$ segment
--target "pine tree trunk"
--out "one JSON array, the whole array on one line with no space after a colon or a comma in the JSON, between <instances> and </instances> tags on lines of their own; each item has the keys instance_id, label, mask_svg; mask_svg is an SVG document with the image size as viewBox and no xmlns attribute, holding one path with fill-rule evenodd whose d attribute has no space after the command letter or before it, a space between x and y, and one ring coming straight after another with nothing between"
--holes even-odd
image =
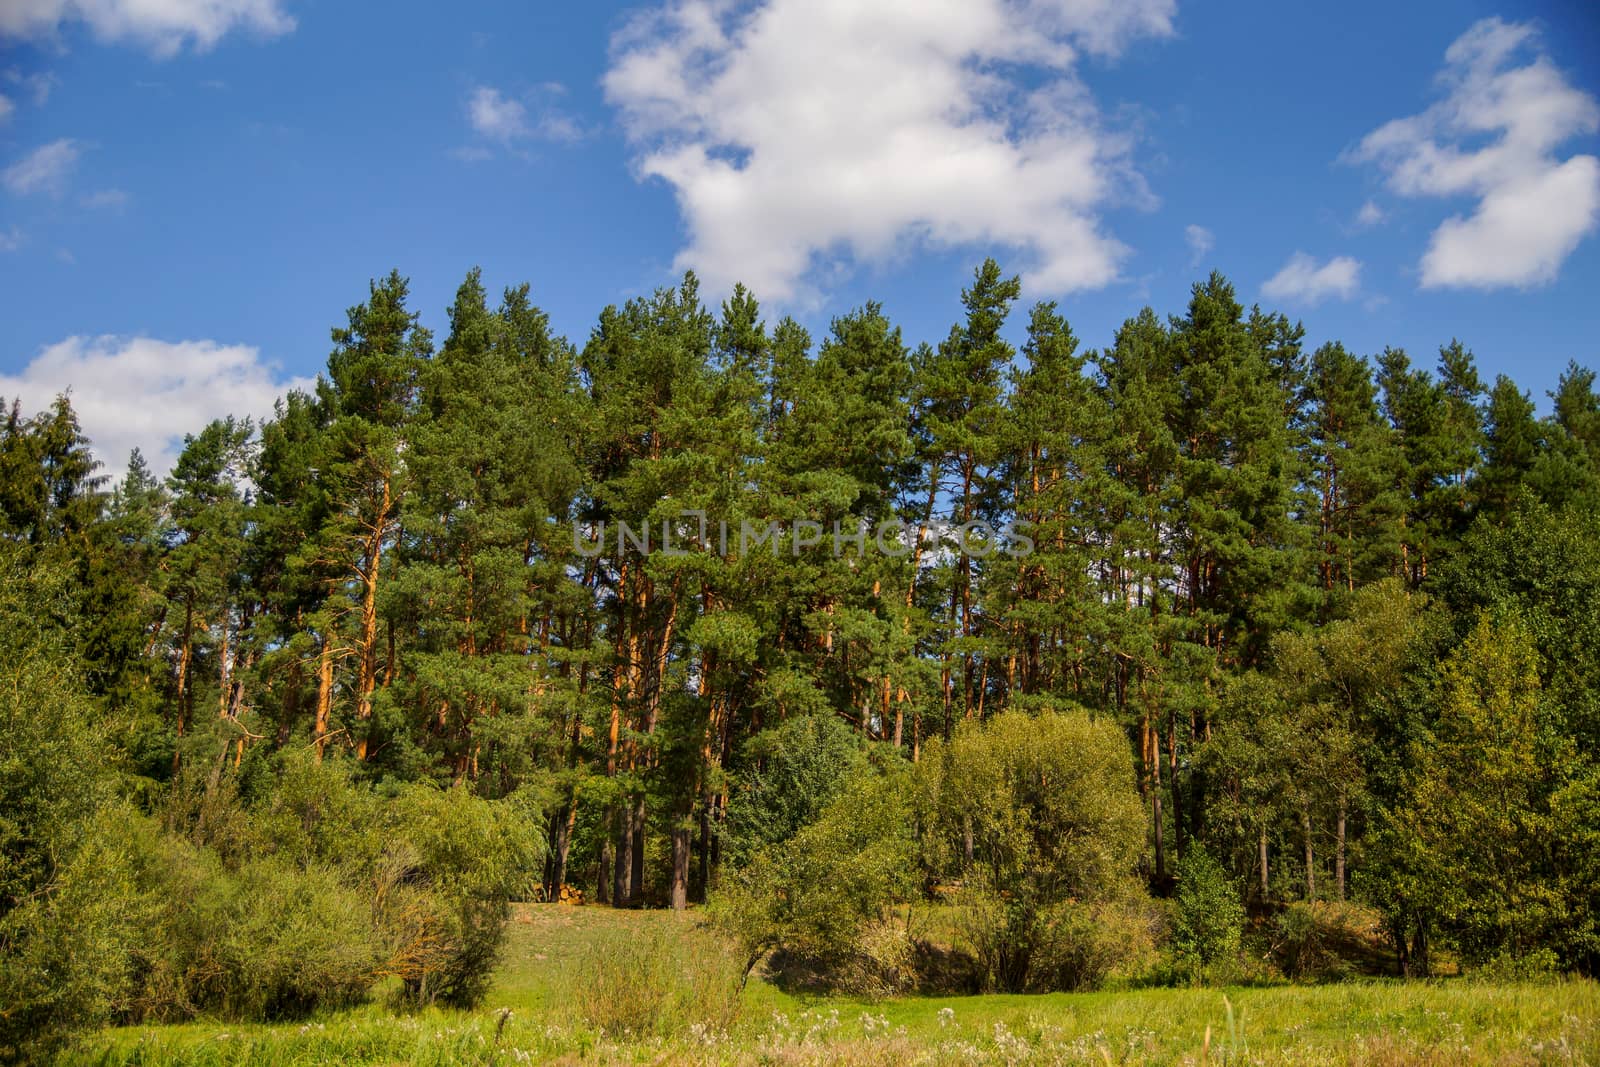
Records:
<instances>
[{"instance_id":1,"label":"pine tree trunk","mask_svg":"<svg viewBox=\"0 0 1600 1067\"><path fill-rule=\"evenodd\" d=\"M670 890L670 903L673 910L682 911L687 908L691 847L691 832L687 817L675 821L671 833L672 870Z\"/></svg>"},{"instance_id":2,"label":"pine tree trunk","mask_svg":"<svg viewBox=\"0 0 1600 1067\"><path fill-rule=\"evenodd\" d=\"M376 687L378 648L378 631L376 610L384 537L392 505L390 480L385 476L382 486L381 503L373 521L365 551L362 574L364 588L362 597L360 657L358 670L356 715L360 732L356 740L356 759L365 761L370 753L367 729L372 717L372 695Z\"/></svg>"},{"instance_id":3,"label":"pine tree trunk","mask_svg":"<svg viewBox=\"0 0 1600 1067\"><path fill-rule=\"evenodd\" d=\"M1346 803L1341 795L1337 812L1336 835L1335 875L1337 899L1342 902L1345 898L1346 890Z\"/></svg>"},{"instance_id":4,"label":"pine tree trunk","mask_svg":"<svg viewBox=\"0 0 1600 1067\"><path fill-rule=\"evenodd\" d=\"M576 816L575 798L569 795L568 800L557 814L553 828L552 859L547 897L550 901L560 901L562 889L567 883L572 832L575 826Z\"/></svg>"},{"instance_id":5,"label":"pine tree trunk","mask_svg":"<svg viewBox=\"0 0 1600 1067\"><path fill-rule=\"evenodd\" d=\"M1184 852L1184 815L1183 800L1179 785L1176 722L1176 716L1172 714L1169 718L1168 731L1168 779L1172 816L1174 824L1174 837L1173 842L1176 856L1181 859Z\"/></svg>"},{"instance_id":6,"label":"pine tree trunk","mask_svg":"<svg viewBox=\"0 0 1600 1067\"><path fill-rule=\"evenodd\" d=\"M1151 772L1152 834L1155 880L1158 886L1164 885L1166 878L1166 868L1164 844L1164 818L1162 796L1160 735L1159 730L1150 730L1149 737L1152 757L1150 761Z\"/></svg>"},{"instance_id":7,"label":"pine tree trunk","mask_svg":"<svg viewBox=\"0 0 1600 1067\"><path fill-rule=\"evenodd\" d=\"M699 899L702 904L708 900L711 887L711 854L712 850L711 833L712 810L715 800L714 794L708 790L703 796L699 818L699 838L698 842L699 864L698 874L699 880Z\"/></svg>"},{"instance_id":8,"label":"pine tree trunk","mask_svg":"<svg viewBox=\"0 0 1600 1067\"><path fill-rule=\"evenodd\" d=\"M633 880L632 870L634 853L633 840L634 823L630 803L625 799L615 812L616 832L616 842L612 903L616 907L626 907L630 905Z\"/></svg>"},{"instance_id":9,"label":"pine tree trunk","mask_svg":"<svg viewBox=\"0 0 1600 1067\"><path fill-rule=\"evenodd\" d=\"M1303 809L1302 818L1305 856L1306 898L1308 902L1316 900L1315 869L1315 861L1310 808L1308 806Z\"/></svg>"},{"instance_id":10,"label":"pine tree trunk","mask_svg":"<svg viewBox=\"0 0 1600 1067\"><path fill-rule=\"evenodd\" d=\"M1265 906L1269 898L1269 862L1268 839L1266 826L1264 822L1259 828L1259 873L1260 877L1259 886L1261 904Z\"/></svg>"},{"instance_id":11,"label":"pine tree trunk","mask_svg":"<svg viewBox=\"0 0 1600 1067\"><path fill-rule=\"evenodd\" d=\"M324 635L319 659L318 676L318 696L313 735L316 752L316 759L320 762L324 756L331 709L331 698L333 682L333 661L331 641L331 635Z\"/></svg>"},{"instance_id":12,"label":"pine tree trunk","mask_svg":"<svg viewBox=\"0 0 1600 1067\"><path fill-rule=\"evenodd\" d=\"M637 906L643 903L646 835L646 799L642 793L635 800L632 815L631 843L633 851L630 874L630 886L628 900L630 906Z\"/></svg>"},{"instance_id":13,"label":"pine tree trunk","mask_svg":"<svg viewBox=\"0 0 1600 1067\"><path fill-rule=\"evenodd\" d=\"M179 741L183 738L192 705L192 686L190 680L194 623L193 605L186 603L177 685L176 716L176 736ZM173 772L177 771L180 765L180 749L175 747L172 764Z\"/></svg>"}]
</instances>

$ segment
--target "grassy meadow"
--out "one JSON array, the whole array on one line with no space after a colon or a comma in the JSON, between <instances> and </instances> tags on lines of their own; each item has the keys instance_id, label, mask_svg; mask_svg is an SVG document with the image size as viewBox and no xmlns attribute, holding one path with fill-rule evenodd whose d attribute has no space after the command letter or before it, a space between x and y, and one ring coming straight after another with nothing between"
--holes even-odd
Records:
<instances>
[{"instance_id":1,"label":"grassy meadow","mask_svg":"<svg viewBox=\"0 0 1600 1067\"><path fill-rule=\"evenodd\" d=\"M529 906L518 909L493 989L480 1011L395 1013L382 1003L280 1025L206 1022L120 1028L88 1035L58 1061L67 1064L128 1065L197 1064L869 1064L880 1067L896 1064L1600 1064L1600 984L1576 980L1506 985L1455 978L1406 983L1382 980L1217 989L1155 988L1076 994L907 997L878 1001L787 994L757 975L738 993L739 962L692 916L663 911L617 911L601 907Z\"/></svg>"}]
</instances>

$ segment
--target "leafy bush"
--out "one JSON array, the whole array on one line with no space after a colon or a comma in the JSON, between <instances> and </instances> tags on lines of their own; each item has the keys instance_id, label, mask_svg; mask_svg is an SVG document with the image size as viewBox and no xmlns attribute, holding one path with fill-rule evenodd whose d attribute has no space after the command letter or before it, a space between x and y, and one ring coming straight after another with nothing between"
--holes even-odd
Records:
<instances>
[{"instance_id":1,"label":"leafy bush","mask_svg":"<svg viewBox=\"0 0 1600 1067\"><path fill-rule=\"evenodd\" d=\"M900 950L884 954L883 931L877 927L891 905L913 898L918 882L909 782L903 770L860 773L824 810L817 821L801 830L784 846L759 852L748 866L729 875L712 901L711 915L718 926L732 935L744 954L746 973L773 949L808 965L826 984L845 989L863 974L875 975L870 985L887 979L872 961L881 956L895 971L902 966Z\"/></svg>"},{"instance_id":2,"label":"leafy bush","mask_svg":"<svg viewBox=\"0 0 1600 1067\"><path fill-rule=\"evenodd\" d=\"M388 972L401 977L406 997L416 1002L474 1006L486 990L503 942L513 895L526 895L539 874L544 844L534 812L521 810L514 800L490 802L459 788L442 790L416 785L382 807L389 843L374 874L378 918L389 950Z\"/></svg>"},{"instance_id":3,"label":"leafy bush","mask_svg":"<svg viewBox=\"0 0 1600 1067\"><path fill-rule=\"evenodd\" d=\"M1050 907L1042 914L1042 932L1031 967L1030 989L1083 991L1101 988L1114 978L1130 979L1153 962L1161 924L1158 911L1145 899L1133 897L1093 904L1069 902Z\"/></svg>"},{"instance_id":4,"label":"leafy bush","mask_svg":"<svg viewBox=\"0 0 1600 1067\"><path fill-rule=\"evenodd\" d=\"M1296 979L1317 975L1327 967L1331 959L1323 927L1313 907L1303 902L1293 902L1273 920L1271 953L1274 959L1287 978Z\"/></svg>"},{"instance_id":5,"label":"leafy bush","mask_svg":"<svg viewBox=\"0 0 1600 1067\"><path fill-rule=\"evenodd\" d=\"M1174 943L1181 969L1188 970L1194 979L1214 965L1232 961L1238 956L1245 914L1239 887L1203 846L1193 843L1177 865L1176 912L1174 918Z\"/></svg>"},{"instance_id":6,"label":"leafy bush","mask_svg":"<svg viewBox=\"0 0 1600 1067\"><path fill-rule=\"evenodd\" d=\"M134 915L123 916L119 883L126 875L125 853L104 814L115 784L106 760L106 735L83 690L81 662L69 639L70 574L61 567L29 560L22 546L0 537L0 992L0 1061L39 1057L57 1045L67 1031L100 1020L125 983L121 942Z\"/></svg>"},{"instance_id":7,"label":"leafy bush","mask_svg":"<svg viewBox=\"0 0 1600 1067\"><path fill-rule=\"evenodd\" d=\"M136 872L140 817L119 807L109 807L81 826L84 837L69 859L60 865L51 892L37 894L0 919L0 1062L44 1060L72 1031L96 1026L126 1004L135 980L131 950L152 926L158 905L153 895L140 891Z\"/></svg>"},{"instance_id":8,"label":"leafy bush","mask_svg":"<svg viewBox=\"0 0 1600 1067\"><path fill-rule=\"evenodd\" d=\"M1494 983L1510 983L1553 980L1560 974L1560 959L1552 949L1540 948L1521 955L1503 953L1468 971L1468 976L1472 979Z\"/></svg>"},{"instance_id":9,"label":"leafy bush","mask_svg":"<svg viewBox=\"0 0 1600 1067\"><path fill-rule=\"evenodd\" d=\"M1010 991L1054 987L1051 969L1034 975L1035 957L1054 953L1060 966L1053 973L1075 987L1100 967L1087 962L1101 953L1084 945L1047 947L1051 937L1071 942L1075 921L1062 926L1068 903L1100 904L1133 897L1132 872L1144 839L1143 818L1127 743L1115 725L1074 710L1031 715L1008 711L984 723L965 723L948 744L934 741L918 770L921 805L929 831L924 838L925 859L934 874L959 881L963 933L991 986ZM1081 951L1081 966L1067 962Z\"/></svg>"}]
</instances>

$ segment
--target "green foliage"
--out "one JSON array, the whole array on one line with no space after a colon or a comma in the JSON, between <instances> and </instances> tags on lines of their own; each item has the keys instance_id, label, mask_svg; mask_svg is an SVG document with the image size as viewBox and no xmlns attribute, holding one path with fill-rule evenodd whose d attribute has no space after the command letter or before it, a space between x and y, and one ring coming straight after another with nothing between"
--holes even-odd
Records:
<instances>
[{"instance_id":1,"label":"green foliage","mask_svg":"<svg viewBox=\"0 0 1600 1067\"><path fill-rule=\"evenodd\" d=\"M948 744L933 743L919 769L926 861L936 876L965 880L968 936L992 984L1014 992L1038 983L1030 976L1034 956L1052 935L1053 910L1073 901L1109 901L1132 895L1132 875L1144 834L1129 751L1115 725L1076 710L1030 715L1010 711L983 723L964 724Z\"/></svg>"},{"instance_id":2,"label":"green foliage","mask_svg":"<svg viewBox=\"0 0 1600 1067\"><path fill-rule=\"evenodd\" d=\"M132 812L112 804L77 824L78 845L54 871L49 887L9 910L0 921L0 989L5 992L0 1013L0 1062L28 1062L60 1046L72 1032L92 1028L130 1008L136 998L139 976L136 948L157 924L161 903L140 881L141 819Z\"/></svg>"},{"instance_id":3,"label":"green foliage","mask_svg":"<svg viewBox=\"0 0 1600 1067\"><path fill-rule=\"evenodd\" d=\"M409 1000L471 1006L481 1000L502 947L511 898L529 896L544 852L530 812L513 801L488 802L460 788L442 790L414 785L383 807L385 848L377 873L378 919L389 954L388 971L401 977Z\"/></svg>"},{"instance_id":4,"label":"green foliage","mask_svg":"<svg viewBox=\"0 0 1600 1067\"><path fill-rule=\"evenodd\" d=\"M1328 901L1302 902L1291 903L1272 919L1269 936L1271 957L1285 976L1295 980L1338 980L1362 973L1390 973L1381 914L1366 905Z\"/></svg>"},{"instance_id":5,"label":"green foliage","mask_svg":"<svg viewBox=\"0 0 1600 1067\"><path fill-rule=\"evenodd\" d=\"M1383 870L1392 889L1391 906L1410 904L1450 931L1469 960L1484 961L1506 955L1518 959L1538 949L1569 944L1563 932L1569 914L1581 914L1590 888L1566 880L1548 864L1553 844L1560 855L1571 855L1563 843L1580 829L1553 821L1551 797L1568 775L1573 762L1572 740L1552 731L1542 694L1538 653L1526 624L1516 614L1495 618L1485 613L1446 665L1438 719L1428 740L1420 743L1400 806L1386 825Z\"/></svg>"},{"instance_id":6,"label":"green foliage","mask_svg":"<svg viewBox=\"0 0 1600 1067\"><path fill-rule=\"evenodd\" d=\"M885 773L863 771L846 784L815 821L784 844L759 852L745 868L730 873L712 902L713 919L739 943L748 970L777 948L825 969L842 973L868 957L872 930L891 906L911 899L917 888L916 853L911 831L912 798L908 774L898 769Z\"/></svg>"},{"instance_id":7,"label":"green foliage","mask_svg":"<svg viewBox=\"0 0 1600 1067\"><path fill-rule=\"evenodd\" d=\"M99 815L114 789L104 732L82 687L81 667L68 637L73 610L68 573L57 564L31 560L24 547L0 538L0 987L7 991L0 1017L0 1059L18 1058L55 1044L65 1031L99 1020L119 990L119 902L100 898L118 880L115 850L97 833L106 829Z\"/></svg>"},{"instance_id":8,"label":"green foliage","mask_svg":"<svg viewBox=\"0 0 1600 1067\"><path fill-rule=\"evenodd\" d=\"M711 900L751 965L770 950L835 985L881 994L913 985L934 954L920 908L959 929L961 958L1002 989L1082 988L1128 976L1159 934L1142 889L1177 894L1179 958L1189 973L1225 974L1244 881L1291 974L1337 971L1344 932L1319 903L1351 896L1382 911L1400 970L1426 974L1434 942L1471 966L1600 968L1600 687L1600 401L1591 371L1568 367L1547 417L1507 378L1486 387L1466 346L1452 340L1430 372L1393 349L1372 363L1332 342L1307 355L1298 323L1242 302L1221 274L1200 281L1175 317L1145 308L1092 351L1053 304L1032 308L1020 354L1007 338L1019 280L986 260L963 291L957 321L936 345L909 342L879 303L839 316L817 341L791 319L770 327L748 289L708 302L694 276L604 311L581 349L555 334L523 285L492 301L477 270L460 284L437 352L397 271L372 281L333 333L326 374L260 423L228 416L194 430L163 480L136 455L109 494L66 396L34 415L0 404L0 967L17 994L1 1040L15 1059L103 1019L294 1015L361 998L385 981L412 1005L482 1000L513 899L579 892L625 906ZM998 552L964 551L951 531L851 548L859 522L1015 524ZM587 533L650 526L653 550L583 543ZM742 522L785 529L779 543L743 544Z\"/></svg>"},{"instance_id":9,"label":"green foliage","mask_svg":"<svg viewBox=\"0 0 1600 1067\"><path fill-rule=\"evenodd\" d=\"M1245 913L1238 885L1203 846L1194 845L1178 863L1173 928L1173 944L1181 967L1197 977L1214 967L1227 968L1238 956Z\"/></svg>"},{"instance_id":10,"label":"green foliage","mask_svg":"<svg viewBox=\"0 0 1600 1067\"><path fill-rule=\"evenodd\" d=\"M860 736L835 715L817 714L795 716L751 739L746 747L741 785L730 800L727 826L723 833L729 861L739 867L761 849L783 843L813 821L851 776L864 768L865 759Z\"/></svg>"}]
</instances>

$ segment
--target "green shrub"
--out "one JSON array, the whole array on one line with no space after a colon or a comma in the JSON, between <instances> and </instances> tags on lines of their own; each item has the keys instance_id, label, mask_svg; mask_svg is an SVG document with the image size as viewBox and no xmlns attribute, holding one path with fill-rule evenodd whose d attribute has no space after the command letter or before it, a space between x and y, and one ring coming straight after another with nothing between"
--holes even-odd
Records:
<instances>
[{"instance_id":1,"label":"green shrub","mask_svg":"<svg viewBox=\"0 0 1600 1067\"><path fill-rule=\"evenodd\" d=\"M220 934L220 955L232 978L225 1009L228 1014L245 1018L299 1017L316 1010L345 1007L361 1000L375 980L380 954L366 895L344 884L337 871L321 866L302 869L273 860L257 860L238 873L239 888L227 929Z\"/></svg>"},{"instance_id":2,"label":"green shrub","mask_svg":"<svg viewBox=\"0 0 1600 1067\"><path fill-rule=\"evenodd\" d=\"M959 926L990 987L1011 991L1053 987L1057 977L1075 987L1091 979L1101 950L1062 944L1051 967L1035 975L1035 960L1051 937L1070 938L1076 919L1063 924L1069 902L1106 903L1132 895L1131 875L1143 843L1144 825L1128 746L1114 723L1073 711L1005 712L984 723L964 723L948 744L934 741L917 770L922 817L929 830L923 837L925 862L936 876L959 883Z\"/></svg>"},{"instance_id":3,"label":"green shrub","mask_svg":"<svg viewBox=\"0 0 1600 1067\"><path fill-rule=\"evenodd\" d=\"M69 569L32 557L26 547L0 536L0 1061L41 1057L71 1030L101 1022L125 985L125 958L121 948L138 911L124 890L131 861L116 824L125 812L111 805L115 785L102 718L85 695L80 651L71 634L73 575Z\"/></svg>"},{"instance_id":4,"label":"green shrub","mask_svg":"<svg viewBox=\"0 0 1600 1067\"><path fill-rule=\"evenodd\" d=\"M1149 967L1155 959L1157 940L1161 925L1158 912L1147 899L1129 895L1126 899L1095 903L1066 902L1047 909L1042 916L1042 931L1031 967L1030 988L1041 990L1087 991L1101 988L1114 978L1129 979Z\"/></svg>"},{"instance_id":5,"label":"green shrub","mask_svg":"<svg viewBox=\"0 0 1600 1067\"><path fill-rule=\"evenodd\" d=\"M462 788L443 790L414 785L383 806L388 844L374 873L374 895L388 950L388 972L400 976L408 1000L465 1007L475 1005L487 988L503 942L512 897L528 894L538 877L543 859L544 841L535 812L524 810L515 800L487 801Z\"/></svg>"},{"instance_id":6,"label":"green shrub","mask_svg":"<svg viewBox=\"0 0 1600 1067\"><path fill-rule=\"evenodd\" d=\"M156 901L155 912L129 951L135 981L118 1015L129 1020L178 1020L203 1014L242 1019L293 1018L321 1009L345 1007L362 999L378 977L380 950L369 906L361 891L343 882L336 871L325 867L302 869L272 856L251 861L238 870L228 870L213 852L172 836L150 833L141 848L139 877L145 897Z\"/></svg>"},{"instance_id":7,"label":"green shrub","mask_svg":"<svg viewBox=\"0 0 1600 1067\"><path fill-rule=\"evenodd\" d=\"M747 972L771 951L779 950L792 962L798 961L824 985L846 989L864 975L876 975L868 985L893 979L902 967L901 949L888 950L883 931L877 929L891 905L913 899L918 881L909 781L902 770L885 773L867 770L855 776L818 818L782 847L761 851L746 868L729 873L710 904L714 923L733 937L743 953Z\"/></svg>"},{"instance_id":8,"label":"green shrub","mask_svg":"<svg viewBox=\"0 0 1600 1067\"><path fill-rule=\"evenodd\" d=\"M153 927L159 901L139 886L137 870L145 820L120 806L109 806L81 826L83 840L59 870L51 892L39 894L0 917L0 1062L43 1060L74 1031L98 1026L118 1012L128 1001L135 984L132 949Z\"/></svg>"},{"instance_id":9,"label":"green shrub","mask_svg":"<svg viewBox=\"0 0 1600 1067\"><path fill-rule=\"evenodd\" d=\"M1234 962L1239 954L1245 911L1238 886L1203 846L1193 842L1177 866L1177 886L1173 944L1182 970L1187 968L1196 979L1216 964Z\"/></svg>"},{"instance_id":10,"label":"green shrub","mask_svg":"<svg viewBox=\"0 0 1600 1067\"><path fill-rule=\"evenodd\" d=\"M1510 983L1554 980L1561 972L1560 959L1552 949L1540 948L1523 954L1503 953L1467 971L1468 978L1493 983Z\"/></svg>"},{"instance_id":11,"label":"green shrub","mask_svg":"<svg viewBox=\"0 0 1600 1067\"><path fill-rule=\"evenodd\" d=\"M1303 902L1293 902L1273 920L1271 953L1275 961L1286 976L1292 979L1304 978L1320 974L1329 964L1332 958L1326 940L1325 931L1313 907Z\"/></svg>"}]
</instances>

